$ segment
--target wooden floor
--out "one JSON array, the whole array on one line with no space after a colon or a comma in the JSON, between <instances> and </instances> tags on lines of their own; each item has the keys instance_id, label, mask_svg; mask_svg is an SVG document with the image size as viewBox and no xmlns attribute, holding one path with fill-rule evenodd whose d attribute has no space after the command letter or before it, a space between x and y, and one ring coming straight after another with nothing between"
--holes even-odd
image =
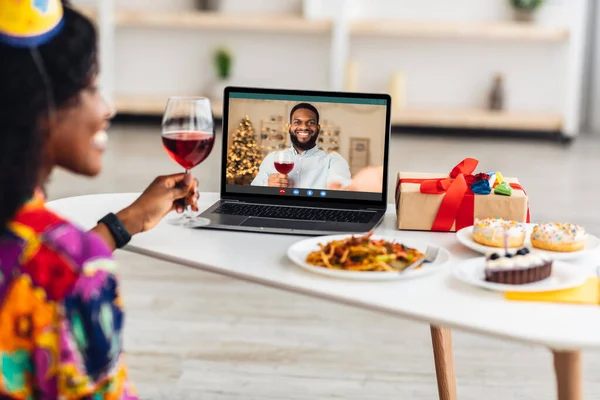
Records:
<instances>
[{"instance_id":1,"label":"wooden floor","mask_svg":"<svg viewBox=\"0 0 600 400\"><path fill-rule=\"evenodd\" d=\"M289 399L423 400L436 399L437 391L428 326L244 283L119 251L123 291L128 312L125 341L132 377L144 399L186 400ZM600 234L600 213L594 211L599 194L600 139L581 137L569 149L550 141L505 139L456 138L404 135L393 137L391 171L447 171L464 157L480 158L482 171L497 170L508 176L518 176L531 198L533 220L538 221L549 219L582 223L593 233ZM555 398L551 356L545 349L496 340L455 331L454 336L458 394L460 400L543 400ZM95 180L86 180L58 171L49 187L50 199L88 193L141 191L155 175L179 171L162 150L158 126L117 127L113 129L103 175ZM600 399L600 352L584 352L585 399ZM217 191L220 142L209 159L194 172L204 190Z\"/></svg>"}]
</instances>

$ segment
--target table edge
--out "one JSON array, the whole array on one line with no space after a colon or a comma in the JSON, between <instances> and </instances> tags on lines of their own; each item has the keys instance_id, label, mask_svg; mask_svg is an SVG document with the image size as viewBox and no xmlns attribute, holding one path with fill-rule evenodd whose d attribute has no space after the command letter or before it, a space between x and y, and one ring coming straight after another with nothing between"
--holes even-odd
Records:
<instances>
[{"instance_id":1,"label":"table edge","mask_svg":"<svg viewBox=\"0 0 600 400\"><path fill-rule=\"evenodd\" d=\"M156 259L177 264L187 268L191 268L224 276L239 280L310 297L324 300L343 305L384 314L399 318L403 318L417 322L454 329L476 334L524 344L543 346L555 351L570 351L586 349L591 350L600 349L600 343L584 343L574 344L563 341L548 342L500 333L441 319L431 320L416 313L396 310L381 306L375 306L347 299L342 299L322 293L314 292L283 283L277 284L257 277L253 277L212 266L175 257L166 256L161 253L135 246L135 243L131 243L121 250L132 253L147 256ZM62 201L90 197L115 196L130 197L139 196L141 192L126 192L122 193L100 193L74 196L51 200L46 205L50 207ZM199 192L205 195L220 196L220 192ZM388 210L389 215L394 213L392 211ZM393 203L387 204L394 207Z\"/></svg>"}]
</instances>

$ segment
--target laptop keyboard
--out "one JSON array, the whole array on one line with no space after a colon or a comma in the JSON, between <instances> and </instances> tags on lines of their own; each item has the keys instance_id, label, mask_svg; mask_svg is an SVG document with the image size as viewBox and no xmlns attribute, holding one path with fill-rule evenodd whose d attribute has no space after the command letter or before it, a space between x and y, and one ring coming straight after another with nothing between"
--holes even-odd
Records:
<instances>
[{"instance_id":1,"label":"laptop keyboard","mask_svg":"<svg viewBox=\"0 0 600 400\"><path fill-rule=\"evenodd\" d=\"M373 217L375 213L366 211L358 211L331 209L278 206L263 205L243 203L224 203L213 212L219 214L234 215L254 217L294 220L335 222L358 223L368 223Z\"/></svg>"}]
</instances>

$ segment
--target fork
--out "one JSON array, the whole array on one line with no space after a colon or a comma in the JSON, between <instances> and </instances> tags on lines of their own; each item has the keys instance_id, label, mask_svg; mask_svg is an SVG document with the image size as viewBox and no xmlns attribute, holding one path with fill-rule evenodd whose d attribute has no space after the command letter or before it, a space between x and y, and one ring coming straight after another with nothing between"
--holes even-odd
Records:
<instances>
[{"instance_id":1,"label":"fork","mask_svg":"<svg viewBox=\"0 0 600 400\"><path fill-rule=\"evenodd\" d=\"M439 247L430 247L428 246L426 250L426 256L424 261L425 263L429 263L433 262L437 259L439 251Z\"/></svg>"},{"instance_id":2,"label":"fork","mask_svg":"<svg viewBox=\"0 0 600 400\"><path fill-rule=\"evenodd\" d=\"M404 272L416 269L419 266L424 263L430 263L434 262L437 258L439 252L439 248L437 247L433 247L427 246L426 252L425 253L425 257L419 260L403 270L402 272Z\"/></svg>"}]
</instances>

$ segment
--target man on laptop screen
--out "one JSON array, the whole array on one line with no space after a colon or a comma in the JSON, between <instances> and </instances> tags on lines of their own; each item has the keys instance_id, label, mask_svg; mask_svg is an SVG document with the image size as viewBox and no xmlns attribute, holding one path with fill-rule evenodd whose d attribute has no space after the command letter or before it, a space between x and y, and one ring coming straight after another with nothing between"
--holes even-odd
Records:
<instances>
[{"instance_id":1,"label":"man on laptop screen","mask_svg":"<svg viewBox=\"0 0 600 400\"><path fill-rule=\"evenodd\" d=\"M289 150L292 154L294 168L287 174L283 174L277 171L274 165L276 152L269 153L261 164L257 176L252 182L252 186L263 186L288 188L295 187L302 188L327 189L334 181L340 190L351 183L351 173L347 161L338 153L334 151L327 152L318 148L317 143L321 129L319 112L315 106L309 103L299 103L293 107L290 113L289 137L292 145Z\"/></svg>"},{"instance_id":2,"label":"man on laptop screen","mask_svg":"<svg viewBox=\"0 0 600 400\"><path fill-rule=\"evenodd\" d=\"M388 120L389 102L384 96L372 95L354 96L350 94L322 95L298 93L265 93L237 91L232 89L227 99L227 123L224 127L227 133L224 159L226 171L224 190L231 193L319 198L323 200L335 199L361 201L383 201L383 167L386 151L386 139L389 133ZM373 184L356 186L356 182L368 175ZM363 170L371 172L360 174Z\"/></svg>"}]
</instances>

